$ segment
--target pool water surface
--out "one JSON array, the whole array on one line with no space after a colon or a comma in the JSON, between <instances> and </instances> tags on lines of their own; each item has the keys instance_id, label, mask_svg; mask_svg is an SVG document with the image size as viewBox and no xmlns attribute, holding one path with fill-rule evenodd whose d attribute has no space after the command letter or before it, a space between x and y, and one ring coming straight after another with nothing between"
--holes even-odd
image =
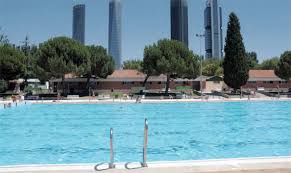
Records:
<instances>
[{"instance_id":1,"label":"pool water surface","mask_svg":"<svg viewBox=\"0 0 291 173\"><path fill-rule=\"evenodd\" d=\"M9 109L0 109L0 165L41 164L99 163L109 161L109 129L114 128L115 161L120 162L142 161L142 154L144 119L147 118L149 122L149 136L148 161L163 161L231 158L254 157L285 156L291 156L291 102L275 102L234 102L212 103L172 103L138 104L71 104L56 105L52 104L34 105L23 105Z\"/></svg>"}]
</instances>

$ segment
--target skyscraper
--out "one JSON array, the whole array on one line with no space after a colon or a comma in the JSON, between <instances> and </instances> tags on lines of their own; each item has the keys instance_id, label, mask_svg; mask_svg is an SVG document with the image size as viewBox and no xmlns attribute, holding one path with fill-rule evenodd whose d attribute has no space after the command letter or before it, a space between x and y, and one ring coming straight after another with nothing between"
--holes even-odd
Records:
<instances>
[{"instance_id":1,"label":"skyscraper","mask_svg":"<svg viewBox=\"0 0 291 173\"><path fill-rule=\"evenodd\" d=\"M73 7L73 29L72 38L75 40L79 41L80 43L85 44L85 5L83 4L78 4Z\"/></svg>"},{"instance_id":2,"label":"skyscraper","mask_svg":"<svg viewBox=\"0 0 291 173\"><path fill-rule=\"evenodd\" d=\"M221 59L223 56L223 43L222 22L222 11L221 7L218 7L218 0L207 0L206 4L206 8L204 12L205 28L205 44L206 58L217 58Z\"/></svg>"},{"instance_id":3,"label":"skyscraper","mask_svg":"<svg viewBox=\"0 0 291 173\"><path fill-rule=\"evenodd\" d=\"M122 67L121 51L122 47L121 38L121 33L122 11L122 7L121 0L110 0L109 5L109 54L114 58L115 62L115 68L117 69L121 69Z\"/></svg>"},{"instance_id":4,"label":"skyscraper","mask_svg":"<svg viewBox=\"0 0 291 173\"><path fill-rule=\"evenodd\" d=\"M171 39L173 40L177 40L183 42L187 47L188 45L188 7L187 0L171 0Z\"/></svg>"}]
</instances>

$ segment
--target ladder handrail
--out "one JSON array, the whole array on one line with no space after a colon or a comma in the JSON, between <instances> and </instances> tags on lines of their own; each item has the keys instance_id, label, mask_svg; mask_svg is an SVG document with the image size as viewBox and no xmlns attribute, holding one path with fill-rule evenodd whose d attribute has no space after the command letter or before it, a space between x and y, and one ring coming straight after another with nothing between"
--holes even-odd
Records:
<instances>
[{"instance_id":1,"label":"ladder handrail","mask_svg":"<svg viewBox=\"0 0 291 173\"><path fill-rule=\"evenodd\" d=\"M144 130L144 139L143 154L143 158L142 167L146 167L148 166L147 163L147 153L148 137L148 121L149 120L145 119Z\"/></svg>"},{"instance_id":2,"label":"ladder handrail","mask_svg":"<svg viewBox=\"0 0 291 173\"><path fill-rule=\"evenodd\" d=\"M110 160L109 167L110 169L115 168L114 161L114 155L113 140L113 128L111 128L110 131Z\"/></svg>"}]
</instances>

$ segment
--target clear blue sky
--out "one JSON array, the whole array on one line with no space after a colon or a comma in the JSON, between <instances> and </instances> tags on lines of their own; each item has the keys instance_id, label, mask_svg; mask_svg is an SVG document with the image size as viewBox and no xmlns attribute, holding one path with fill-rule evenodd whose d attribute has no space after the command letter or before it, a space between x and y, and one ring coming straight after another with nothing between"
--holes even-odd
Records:
<instances>
[{"instance_id":1,"label":"clear blue sky","mask_svg":"<svg viewBox=\"0 0 291 173\"><path fill-rule=\"evenodd\" d=\"M97 44L108 48L108 4L109 0L0 0L0 24L2 31L8 36L12 43L19 44L24 40L26 34L28 34L32 43L37 44L55 36L67 36L71 37L72 29L72 6L76 3L84 3L87 5L86 28L86 44ZM286 50L291 50L291 0L220 0L219 2L223 9L223 18L224 36L229 13L234 10L240 18L245 45L248 51L257 51L260 60L274 56L278 56ZM170 38L170 0L123 0L123 59L137 59L142 58L144 46L152 43L161 38ZM197 33L203 32L203 13L205 6L205 0L188 0L189 6L189 37L190 47L194 52L199 53L199 40L193 36Z\"/></svg>"}]
</instances>

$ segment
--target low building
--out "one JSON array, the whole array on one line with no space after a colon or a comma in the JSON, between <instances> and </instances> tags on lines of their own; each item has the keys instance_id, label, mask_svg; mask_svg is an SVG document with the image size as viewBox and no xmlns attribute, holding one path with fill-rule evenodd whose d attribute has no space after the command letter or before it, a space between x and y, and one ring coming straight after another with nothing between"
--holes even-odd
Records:
<instances>
[{"instance_id":1,"label":"low building","mask_svg":"<svg viewBox=\"0 0 291 173\"><path fill-rule=\"evenodd\" d=\"M280 78L275 74L274 70L250 70L249 73L249 79L246 85L242 87L244 88L242 89L249 89L255 91L259 90L269 92L277 92L279 87L279 89L280 91L287 92L291 89L291 81L287 81Z\"/></svg>"},{"instance_id":2,"label":"low building","mask_svg":"<svg viewBox=\"0 0 291 173\"><path fill-rule=\"evenodd\" d=\"M153 91L157 92L165 90L166 84L167 79L165 75L155 76L151 76L147 81L145 87L142 87L146 77L146 75L142 73L135 70L116 70L113 74L109 76L105 79L97 78L90 78L90 89L96 92L118 92L129 93L141 89ZM64 92L64 94L76 94L83 95L88 94L87 83L87 78L74 77L70 76L70 77L64 79L64 84L62 84L62 79L54 79L50 81L51 88L55 93L59 92L60 93ZM188 90L192 91L193 87L194 79L183 79L179 78L177 79L172 79L170 82L170 90L173 91L180 90L178 91L184 90Z\"/></svg>"},{"instance_id":3,"label":"low building","mask_svg":"<svg viewBox=\"0 0 291 173\"><path fill-rule=\"evenodd\" d=\"M202 83L202 89L203 93L211 93L215 91L220 92L227 86L225 84L222 77L218 76L209 76L211 77L205 76L201 76L197 78L196 77L194 84L193 83L194 87L193 88L198 91L200 91L200 83Z\"/></svg>"}]
</instances>

